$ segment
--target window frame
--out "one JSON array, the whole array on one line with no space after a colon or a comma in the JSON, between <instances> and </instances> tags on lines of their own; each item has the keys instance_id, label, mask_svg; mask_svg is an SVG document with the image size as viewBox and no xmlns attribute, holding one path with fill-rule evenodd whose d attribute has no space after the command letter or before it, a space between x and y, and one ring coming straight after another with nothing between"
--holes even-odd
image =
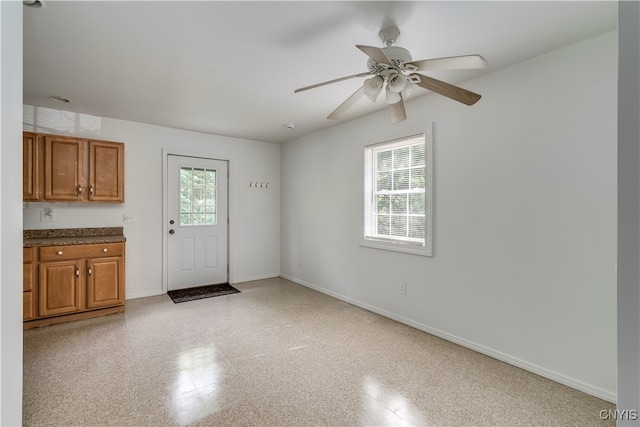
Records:
<instances>
[{"instance_id":1,"label":"window frame","mask_svg":"<svg viewBox=\"0 0 640 427\"><path fill-rule=\"evenodd\" d=\"M203 167L197 167L180 165L180 170L178 194L178 200L180 201L179 210L178 227L185 227L214 226L218 225L218 217L217 213L218 199L217 197L218 193L217 189L218 185L217 173L217 169L210 169ZM182 181L182 175L183 171L190 171L191 174L190 179L189 194L190 192L189 203L190 210L187 212L183 212L183 197L182 192L184 188ZM204 205L201 206L202 212L195 212L195 188L201 188L203 193ZM196 171L202 171L204 174L204 185L194 186L194 176ZM213 204L208 204L207 190L213 190ZM201 215L204 221L200 223L195 223L194 218L195 215ZM209 181L207 178L209 172L213 172L213 185L209 185ZM183 223L183 215L189 215L190 219L190 223ZM206 219L208 215L213 215L214 221L209 224Z\"/></svg>"},{"instance_id":2,"label":"window frame","mask_svg":"<svg viewBox=\"0 0 640 427\"><path fill-rule=\"evenodd\" d=\"M364 179L363 220L360 246L372 248L407 253L429 257L433 256L433 142L432 125L431 124L416 132L411 132L404 136L364 146ZM425 200L425 233L424 244L405 240L372 236L367 228L372 224L372 216L376 206L375 190L376 170L374 170L375 161L374 157L376 152L381 148L386 149L391 149L414 144L409 141L420 136L424 136L425 156L425 186L424 190Z\"/></svg>"}]
</instances>

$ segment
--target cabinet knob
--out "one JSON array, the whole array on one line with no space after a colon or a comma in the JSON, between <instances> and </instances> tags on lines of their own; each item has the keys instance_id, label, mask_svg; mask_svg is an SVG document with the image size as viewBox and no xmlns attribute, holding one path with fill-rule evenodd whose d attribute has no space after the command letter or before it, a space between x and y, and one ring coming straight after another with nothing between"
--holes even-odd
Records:
<instances>
[{"instance_id":1,"label":"cabinet knob","mask_svg":"<svg viewBox=\"0 0 640 427\"><path fill-rule=\"evenodd\" d=\"M109 251L108 250L107 248L103 248L102 251L103 252L105 253Z\"/></svg>"},{"instance_id":2,"label":"cabinet knob","mask_svg":"<svg viewBox=\"0 0 640 427\"><path fill-rule=\"evenodd\" d=\"M62 255L63 253L64 252L60 250L56 253L59 255Z\"/></svg>"},{"instance_id":3,"label":"cabinet knob","mask_svg":"<svg viewBox=\"0 0 640 427\"><path fill-rule=\"evenodd\" d=\"M83 186L79 185L77 187L77 195L81 195L82 193L82 187Z\"/></svg>"}]
</instances>

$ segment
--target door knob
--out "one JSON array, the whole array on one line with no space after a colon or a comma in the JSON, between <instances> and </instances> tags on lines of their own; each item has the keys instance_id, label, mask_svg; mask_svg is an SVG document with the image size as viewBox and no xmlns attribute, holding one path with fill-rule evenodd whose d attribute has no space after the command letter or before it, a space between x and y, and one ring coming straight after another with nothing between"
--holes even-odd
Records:
<instances>
[{"instance_id":1,"label":"door knob","mask_svg":"<svg viewBox=\"0 0 640 427\"><path fill-rule=\"evenodd\" d=\"M170 234L174 234L175 233L174 229L170 229L169 232Z\"/></svg>"},{"instance_id":2,"label":"door knob","mask_svg":"<svg viewBox=\"0 0 640 427\"><path fill-rule=\"evenodd\" d=\"M173 219L169 221L169 222L172 226L175 222Z\"/></svg>"}]
</instances>

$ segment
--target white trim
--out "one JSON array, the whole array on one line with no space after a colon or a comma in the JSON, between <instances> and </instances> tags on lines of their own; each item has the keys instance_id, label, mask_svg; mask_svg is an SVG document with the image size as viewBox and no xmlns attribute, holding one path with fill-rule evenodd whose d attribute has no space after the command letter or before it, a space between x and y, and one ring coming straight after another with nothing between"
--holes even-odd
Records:
<instances>
[{"instance_id":1,"label":"white trim","mask_svg":"<svg viewBox=\"0 0 640 427\"><path fill-rule=\"evenodd\" d=\"M359 244L359 246L364 247L412 254L431 257L432 255L426 246L417 245L413 245L410 243L405 242L381 241L370 239L362 239Z\"/></svg>"},{"instance_id":2,"label":"white trim","mask_svg":"<svg viewBox=\"0 0 640 427\"><path fill-rule=\"evenodd\" d=\"M187 157L192 157L216 160L226 161L228 165L228 174L227 189L228 205L227 214L230 218L232 210L231 177L231 162L229 159L217 158L212 158L210 153L206 153L162 148L162 294L168 293L168 220L167 216L168 202L167 198L168 186L168 156L171 155ZM229 270L227 274L227 281L231 284L233 276L233 264L231 256L231 223L228 228L228 245L227 250Z\"/></svg>"},{"instance_id":3,"label":"white trim","mask_svg":"<svg viewBox=\"0 0 640 427\"><path fill-rule=\"evenodd\" d=\"M127 295L126 298L127 301L130 300L149 297L158 296L165 294L167 292L164 292L156 290L151 290L153 291L145 291L133 293Z\"/></svg>"},{"instance_id":4,"label":"white trim","mask_svg":"<svg viewBox=\"0 0 640 427\"><path fill-rule=\"evenodd\" d=\"M229 284L237 284L254 281L261 280L276 278L280 277L280 273L272 273L263 275L244 277L233 281L229 280ZM126 297L126 300L131 300L141 298L151 297L156 296L160 296L166 294L166 292L155 290L145 291L128 294Z\"/></svg>"},{"instance_id":5,"label":"white trim","mask_svg":"<svg viewBox=\"0 0 640 427\"><path fill-rule=\"evenodd\" d=\"M364 146L364 178L362 208L362 219L359 246L364 247L406 253L423 256L432 257L434 241L433 232L434 200L434 124L430 122L417 128L403 130L402 134L392 136L384 141L380 141ZM373 190L373 182L368 179L372 177L373 159L369 158L367 154L374 155L370 150L377 146L384 145L389 148L407 145L409 140L424 134L425 154L425 246L403 241L370 238L366 237L367 218L370 213L368 200Z\"/></svg>"},{"instance_id":6,"label":"white trim","mask_svg":"<svg viewBox=\"0 0 640 427\"><path fill-rule=\"evenodd\" d=\"M272 273L270 274L266 274L255 276L243 277L230 282L230 284L237 284L241 283L268 279L280 277L280 273Z\"/></svg>"},{"instance_id":7,"label":"white trim","mask_svg":"<svg viewBox=\"0 0 640 427\"><path fill-rule=\"evenodd\" d=\"M608 391L565 375L531 363L502 352L448 333L421 323L403 317L329 290L320 287L288 275L280 273L281 277L301 285L372 312L449 341L525 370L586 393L612 403L616 404L617 396L615 392Z\"/></svg>"}]
</instances>

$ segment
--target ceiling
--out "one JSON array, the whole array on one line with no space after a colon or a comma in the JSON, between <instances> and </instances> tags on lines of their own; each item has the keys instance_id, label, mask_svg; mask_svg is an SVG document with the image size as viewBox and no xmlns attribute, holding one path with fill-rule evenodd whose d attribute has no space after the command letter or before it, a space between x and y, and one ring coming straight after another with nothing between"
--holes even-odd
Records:
<instances>
[{"instance_id":1,"label":"ceiling","mask_svg":"<svg viewBox=\"0 0 640 427\"><path fill-rule=\"evenodd\" d=\"M375 105L364 97L336 122L325 117L362 84L362 77L294 94L294 89L323 81L367 71L367 58L355 45L382 46L377 33L384 27L395 23L401 32L396 45L407 48L415 60L480 53L489 62L489 69L473 71L442 71L424 74L455 84L617 28L617 2L571 1L508 1L342 2L144 1L140 2L46 1L46 8L24 7L24 104L267 142L285 142L386 107L381 97ZM52 95L70 99L65 105L50 99ZM418 95L439 96L420 89ZM407 116L412 115L411 103L407 104ZM295 124L295 129L286 129L286 124Z\"/></svg>"}]
</instances>

